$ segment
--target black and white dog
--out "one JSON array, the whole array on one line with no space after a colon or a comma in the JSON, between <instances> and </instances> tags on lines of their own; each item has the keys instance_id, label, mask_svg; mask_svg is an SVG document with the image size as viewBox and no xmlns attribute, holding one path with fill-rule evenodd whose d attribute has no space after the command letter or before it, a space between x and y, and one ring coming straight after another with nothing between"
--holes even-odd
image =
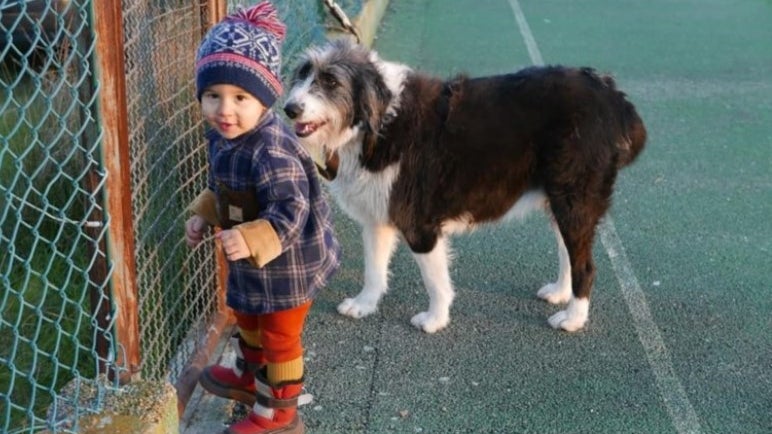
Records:
<instances>
[{"instance_id":1,"label":"black and white dog","mask_svg":"<svg viewBox=\"0 0 772 434\"><path fill-rule=\"evenodd\" d=\"M327 166L320 169L340 207L363 226L365 264L364 287L356 297L343 300L337 311L357 319L374 312L387 287L389 262L399 238L406 242L417 262L430 300L428 310L415 315L410 322L430 334L449 324L449 311L454 295L449 272L449 236L488 223L524 215L532 209L544 209L549 215L557 238L560 268L558 280L539 289L537 295L548 302L568 306L548 319L551 326L572 332L581 329L588 319L589 299L595 272L592 249L597 224L609 207L617 171L632 162L643 148L647 132L633 105L616 89L614 80L589 68L531 67L512 74L477 78L458 76L447 81L422 74L404 65L381 60L375 52L340 39L308 50L294 74L284 109L304 145L323 154Z\"/></svg>"}]
</instances>

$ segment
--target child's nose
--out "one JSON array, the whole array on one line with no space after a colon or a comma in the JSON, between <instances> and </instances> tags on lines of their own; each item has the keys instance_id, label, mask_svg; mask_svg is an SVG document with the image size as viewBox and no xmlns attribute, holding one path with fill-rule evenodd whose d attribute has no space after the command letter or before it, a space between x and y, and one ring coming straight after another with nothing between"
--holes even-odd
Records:
<instances>
[{"instance_id":1,"label":"child's nose","mask_svg":"<svg viewBox=\"0 0 772 434\"><path fill-rule=\"evenodd\" d=\"M232 102L227 99L221 99L217 112L221 115L227 115L232 113L233 112L233 108L234 106Z\"/></svg>"}]
</instances>

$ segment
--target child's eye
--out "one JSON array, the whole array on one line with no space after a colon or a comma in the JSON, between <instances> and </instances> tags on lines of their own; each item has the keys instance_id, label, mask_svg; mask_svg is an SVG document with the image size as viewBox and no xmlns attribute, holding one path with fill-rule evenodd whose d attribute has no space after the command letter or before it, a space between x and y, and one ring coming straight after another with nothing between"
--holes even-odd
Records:
<instances>
[{"instance_id":1,"label":"child's eye","mask_svg":"<svg viewBox=\"0 0 772 434\"><path fill-rule=\"evenodd\" d=\"M219 94L215 93L217 92L210 91L206 91L203 93L203 97L206 98L211 99L215 99L219 98Z\"/></svg>"}]
</instances>

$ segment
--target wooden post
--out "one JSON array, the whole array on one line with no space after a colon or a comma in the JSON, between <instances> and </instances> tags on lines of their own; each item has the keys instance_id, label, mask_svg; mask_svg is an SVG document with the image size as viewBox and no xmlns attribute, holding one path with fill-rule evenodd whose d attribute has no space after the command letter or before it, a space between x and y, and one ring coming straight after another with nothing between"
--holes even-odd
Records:
<instances>
[{"instance_id":1,"label":"wooden post","mask_svg":"<svg viewBox=\"0 0 772 434\"><path fill-rule=\"evenodd\" d=\"M94 31L96 38L96 53L97 79L100 85L98 102L99 118L103 128L102 145L102 157L106 175L106 207L110 216L108 231L108 254L114 265L111 281L112 301L115 308L116 366L129 370L120 372L121 383L127 383L140 369L139 331L138 318L139 302L136 284L136 271L131 200L131 187L127 105L125 83L123 30L121 1L93 1Z\"/></svg>"}]
</instances>

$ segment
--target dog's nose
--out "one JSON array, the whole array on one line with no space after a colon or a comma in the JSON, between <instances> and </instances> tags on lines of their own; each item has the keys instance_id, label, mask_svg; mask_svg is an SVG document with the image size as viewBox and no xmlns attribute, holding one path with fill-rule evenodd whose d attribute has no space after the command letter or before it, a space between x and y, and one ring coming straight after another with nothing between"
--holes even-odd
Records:
<instances>
[{"instance_id":1,"label":"dog's nose","mask_svg":"<svg viewBox=\"0 0 772 434\"><path fill-rule=\"evenodd\" d=\"M303 110L303 106L295 102L289 102L284 106L284 110L286 114L290 119L294 119L298 117L302 114Z\"/></svg>"}]
</instances>

